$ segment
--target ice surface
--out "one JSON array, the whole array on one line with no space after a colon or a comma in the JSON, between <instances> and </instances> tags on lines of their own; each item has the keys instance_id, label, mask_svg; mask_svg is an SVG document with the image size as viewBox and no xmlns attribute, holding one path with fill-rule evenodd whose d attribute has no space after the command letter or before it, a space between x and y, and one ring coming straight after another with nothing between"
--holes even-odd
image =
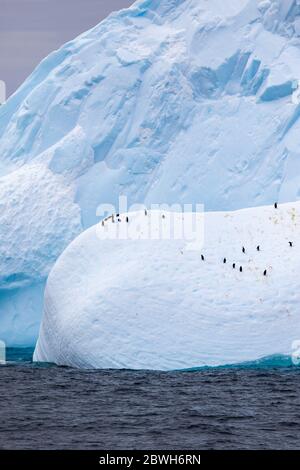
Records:
<instances>
[{"instance_id":1,"label":"ice surface","mask_svg":"<svg viewBox=\"0 0 300 470\"><path fill-rule=\"evenodd\" d=\"M46 277L56 258L76 235L97 222L96 209L99 203L116 203L120 193L128 196L130 203L204 203L206 210L230 210L269 204L276 200L283 202L298 200L300 195L299 132L299 103L293 99L300 68L299 41L300 4L295 0L146 0L137 2L130 8L114 14L91 30L68 43L45 59L12 97L0 109L0 204L5 207L0 216L1 239L0 284L0 334L10 345L14 345L15 325L28 325L22 319L23 309L14 308L10 328L2 329L2 318L8 318L7 295L29 296L28 288L32 286L32 304L35 303L37 284L41 295Z\"/></svg>"},{"instance_id":2,"label":"ice surface","mask_svg":"<svg viewBox=\"0 0 300 470\"><path fill-rule=\"evenodd\" d=\"M50 273L46 289L44 315L34 359L68 366L89 368L173 369L225 365L255 360L274 355L291 355L293 341L300 338L299 302L300 298L299 280L300 258L300 203L282 205L276 210L271 206L230 212L207 212L204 218L205 242L201 251L187 251L184 240L138 240L149 230L167 223L174 216L174 225L179 224L183 215L166 213L150 212L129 213L129 226L133 225L138 235L135 240L106 240L106 230L114 230L117 225L126 226L126 214L121 215L121 222L95 226L84 232L66 249ZM295 242L290 248L289 241ZM206 258L202 262L201 253ZM227 263L222 263L225 256Z\"/></svg>"}]
</instances>

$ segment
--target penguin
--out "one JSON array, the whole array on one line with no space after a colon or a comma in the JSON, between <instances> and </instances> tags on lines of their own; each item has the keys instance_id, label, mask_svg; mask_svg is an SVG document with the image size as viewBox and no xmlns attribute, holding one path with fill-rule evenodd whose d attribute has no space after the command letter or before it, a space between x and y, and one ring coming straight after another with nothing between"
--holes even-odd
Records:
<instances>
[{"instance_id":1,"label":"penguin","mask_svg":"<svg viewBox=\"0 0 300 470\"><path fill-rule=\"evenodd\" d=\"M293 242L290 241L289 243L290 247L293 247Z\"/></svg>"},{"instance_id":2,"label":"penguin","mask_svg":"<svg viewBox=\"0 0 300 470\"><path fill-rule=\"evenodd\" d=\"M232 263L234 264L232 266L234 270L236 267L236 263Z\"/></svg>"},{"instance_id":3,"label":"penguin","mask_svg":"<svg viewBox=\"0 0 300 470\"><path fill-rule=\"evenodd\" d=\"M147 210L146 211L146 208L144 212L146 217L148 214Z\"/></svg>"},{"instance_id":4,"label":"penguin","mask_svg":"<svg viewBox=\"0 0 300 470\"><path fill-rule=\"evenodd\" d=\"M265 270L263 274L265 275L263 276L267 276L267 270Z\"/></svg>"},{"instance_id":5,"label":"penguin","mask_svg":"<svg viewBox=\"0 0 300 470\"><path fill-rule=\"evenodd\" d=\"M227 259L225 258L224 257L223 263L226 264L227 263Z\"/></svg>"},{"instance_id":6,"label":"penguin","mask_svg":"<svg viewBox=\"0 0 300 470\"><path fill-rule=\"evenodd\" d=\"M117 215L116 213L116 217L120 217L120 216L119 212Z\"/></svg>"},{"instance_id":7,"label":"penguin","mask_svg":"<svg viewBox=\"0 0 300 470\"><path fill-rule=\"evenodd\" d=\"M244 267L240 266L240 272L243 272L243 268Z\"/></svg>"},{"instance_id":8,"label":"penguin","mask_svg":"<svg viewBox=\"0 0 300 470\"><path fill-rule=\"evenodd\" d=\"M202 261L205 261L204 255L202 253L201 257Z\"/></svg>"},{"instance_id":9,"label":"penguin","mask_svg":"<svg viewBox=\"0 0 300 470\"><path fill-rule=\"evenodd\" d=\"M129 217L127 215L126 219L126 223L129 223Z\"/></svg>"},{"instance_id":10,"label":"penguin","mask_svg":"<svg viewBox=\"0 0 300 470\"><path fill-rule=\"evenodd\" d=\"M245 251L245 247L244 248L243 246L242 251L244 254L246 250Z\"/></svg>"},{"instance_id":11,"label":"penguin","mask_svg":"<svg viewBox=\"0 0 300 470\"><path fill-rule=\"evenodd\" d=\"M118 222L121 222L122 221L119 217L118 220Z\"/></svg>"},{"instance_id":12,"label":"penguin","mask_svg":"<svg viewBox=\"0 0 300 470\"><path fill-rule=\"evenodd\" d=\"M260 246L258 244L257 249L257 251L260 251Z\"/></svg>"},{"instance_id":13,"label":"penguin","mask_svg":"<svg viewBox=\"0 0 300 470\"><path fill-rule=\"evenodd\" d=\"M276 210L278 208L278 204L279 203L275 202L274 207Z\"/></svg>"},{"instance_id":14,"label":"penguin","mask_svg":"<svg viewBox=\"0 0 300 470\"><path fill-rule=\"evenodd\" d=\"M165 215L163 213L162 218L165 219Z\"/></svg>"}]
</instances>

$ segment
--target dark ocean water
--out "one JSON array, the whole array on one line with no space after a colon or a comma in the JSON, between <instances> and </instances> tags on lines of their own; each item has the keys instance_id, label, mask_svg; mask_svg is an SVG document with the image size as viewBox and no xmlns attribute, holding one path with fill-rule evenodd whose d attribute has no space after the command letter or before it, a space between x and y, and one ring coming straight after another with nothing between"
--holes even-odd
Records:
<instances>
[{"instance_id":1,"label":"dark ocean water","mask_svg":"<svg viewBox=\"0 0 300 470\"><path fill-rule=\"evenodd\" d=\"M0 367L0 387L1 399L0 422L0 449L156 449L300 449L300 369L293 367L254 367L210 369L196 371L163 373L159 372L109 371L83 371L46 365L35 365L31 363L32 350L9 350L8 355L9 364Z\"/></svg>"}]
</instances>

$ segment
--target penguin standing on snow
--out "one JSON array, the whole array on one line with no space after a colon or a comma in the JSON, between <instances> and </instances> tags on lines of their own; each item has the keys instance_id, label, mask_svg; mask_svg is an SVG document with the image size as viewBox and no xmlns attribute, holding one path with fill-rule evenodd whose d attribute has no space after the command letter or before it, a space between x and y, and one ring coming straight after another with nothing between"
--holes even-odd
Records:
<instances>
[{"instance_id":1,"label":"penguin standing on snow","mask_svg":"<svg viewBox=\"0 0 300 470\"><path fill-rule=\"evenodd\" d=\"M223 263L226 264L227 263L227 259L225 258L224 257Z\"/></svg>"},{"instance_id":2,"label":"penguin standing on snow","mask_svg":"<svg viewBox=\"0 0 300 470\"><path fill-rule=\"evenodd\" d=\"M243 268L244 267L240 266L240 272L243 272Z\"/></svg>"},{"instance_id":3,"label":"penguin standing on snow","mask_svg":"<svg viewBox=\"0 0 300 470\"><path fill-rule=\"evenodd\" d=\"M245 247L242 247L242 252L245 253L246 249L245 251Z\"/></svg>"},{"instance_id":4,"label":"penguin standing on snow","mask_svg":"<svg viewBox=\"0 0 300 470\"><path fill-rule=\"evenodd\" d=\"M265 270L263 274L265 275L263 276L267 276L267 270Z\"/></svg>"},{"instance_id":5,"label":"penguin standing on snow","mask_svg":"<svg viewBox=\"0 0 300 470\"><path fill-rule=\"evenodd\" d=\"M258 244L257 249L257 251L260 251L260 246Z\"/></svg>"},{"instance_id":6,"label":"penguin standing on snow","mask_svg":"<svg viewBox=\"0 0 300 470\"><path fill-rule=\"evenodd\" d=\"M129 223L129 217L127 215L126 219L126 223Z\"/></svg>"},{"instance_id":7,"label":"penguin standing on snow","mask_svg":"<svg viewBox=\"0 0 300 470\"><path fill-rule=\"evenodd\" d=\"M275 202L274 207L276 210L278 208L278 204L279 203Z\"/></svg>"},{"instance_id":8,"label":"penguin standing on snow","mask_svg":"<svg viewBox=\"0 0 300 470\"><path fill-rule=\"evenodd\" d=\"M147 209L146 208L144 212L146 217L148 214Z\"/></svg>"},{"instance_id":9,"label":"penguin standing on snow","mask_svg":"<svg viewBox=\"0 0 300 470\"><path fill-rule=\"evenodd\" d=\"M236 267L236 263L232 263L234 264L232 266L234 270Z\"/></svg>"},{"instance_id":10,"label":"penguin standing on snow","mask_svg":"<svg viewBox=\"0 0 300 470\"><path fill-rule=\"evenodd\" d=\"M203 254L201 256L202 261L205 261L205 258Z\"/></svg>"},{"instance_id":11,"label":"penguin standing on snow","mask_svg":"<svg viewBox=\"0 0 300 470\"><path fill-rule=\"evenodd\" d=\"M293 247L293 242L290 241L289 243L290 247Z\"/></svg>"}]
</instances>

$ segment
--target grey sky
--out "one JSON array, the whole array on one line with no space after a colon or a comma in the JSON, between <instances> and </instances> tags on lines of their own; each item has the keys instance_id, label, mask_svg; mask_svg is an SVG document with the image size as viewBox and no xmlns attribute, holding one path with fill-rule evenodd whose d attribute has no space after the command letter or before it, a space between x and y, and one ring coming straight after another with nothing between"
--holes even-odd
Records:
<instances>
[{"instance_id":1,"label":"grey sky","mask_svg":"<svg viewBox=\"0 0 300 470\"><path fill-rule=\"evenodd\" d=\"M111 12L129 6L135 0L0 0L0 80L5 80L8 96L13 93L44 57L67 41L97 24Z\"/></svg>"}]
</instances>

